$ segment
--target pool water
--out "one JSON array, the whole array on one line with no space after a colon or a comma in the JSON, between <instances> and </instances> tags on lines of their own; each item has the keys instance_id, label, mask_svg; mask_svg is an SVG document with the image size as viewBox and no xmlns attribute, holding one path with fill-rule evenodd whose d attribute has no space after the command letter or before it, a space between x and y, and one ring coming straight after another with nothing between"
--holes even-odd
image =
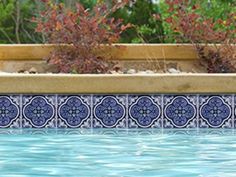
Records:
<instances>
[{"instance_id":1,"label":"pool water","mask_svg":"<svg viewBox=\"0 0 236 177\"><path fill-rule=\"evenodd\" d=\"M194 176L205 177L225 177L236 176L236 135L233 130L163 130L115 130L99 130L36 130L0 130L0 176L8 177L43 176L47 177L52 176L71 177L69 176L82 177L144 177L148 176L169 177L190 177Z\"/></svg>"}]
</instances>

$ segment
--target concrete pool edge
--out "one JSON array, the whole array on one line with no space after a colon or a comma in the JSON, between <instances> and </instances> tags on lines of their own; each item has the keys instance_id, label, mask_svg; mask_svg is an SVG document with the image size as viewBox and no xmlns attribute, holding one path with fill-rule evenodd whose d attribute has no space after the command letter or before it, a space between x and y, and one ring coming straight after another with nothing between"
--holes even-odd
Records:
<instances>
[{"instance_id":1,"label":"concrete pool edge","mask_svg":"<svg viewBox=\"0 0 236 177\"><path fill-rule=\"evenodd\" d=\"M164 93L175 94L206 93L215 94L220 93L225 94L236 93L236 74L146 74L142 75L138 74L130 75L126 74L122 75L101 74L97 75L89 74L85 75L67 74L5 74L0 76L0 94L126 94L124 93L133 94L145 94Z\"/></svg>"}]
</instances>

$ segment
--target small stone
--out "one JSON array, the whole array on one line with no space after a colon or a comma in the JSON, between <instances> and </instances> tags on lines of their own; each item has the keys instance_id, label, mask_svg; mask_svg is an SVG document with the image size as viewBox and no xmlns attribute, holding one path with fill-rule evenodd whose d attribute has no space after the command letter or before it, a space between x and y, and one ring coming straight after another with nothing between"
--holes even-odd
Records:
<instances>
[{"instance_id":1,"label":"small stone","mask_svg":"<svg viewBox=\"0 0 236 177\"><path fill-rule=\"evenodd\" d=\"M135 74L136 72L136 70L134 69L129 69L127 72L127 74Z\"/></svg>"},{"instance_id":2,"label":"small stone","mask_svg":"<svg viewBox=\"0 0 236 177\"><path fill-rule=\"evenodd\" d=\"M37 73L37 69L33 67L31 69L30 67L29 73L32 74L36 74Z\"/></svg>"},{"instance_id":3,"label":"small stone","mask_svg":"<svg viewBox=\"0 0 236 177\"><path fill-rule=\"evenodd\" d=\"M180 73L182 72L178 70L173 68L169 68L168 71L168 72L173 74Z\"/></svg>"},{"instance_id":4,"label":"small stone","mask_svg":"<svg viewBox=\"0 0 236 177\"><path fill-rule=\"evenodd\" d=\"M111 73L109 74L119 74L119 72L113 70L109 72Z\"/></svg>"},{"instance_id":5,"label":"small stone","mask_svg":"<svg viewBox=\"0 0 236 177\"><path fill-rule=\"evenodd\" d=\"M115 71L110 71L110 74L117 74L117 72Z\"/></svg>"},{"instance_id":6,"label":"small stone","mask_svg":"<svg viewBox=\"0 0 236 177\"><path fill-rule=\"evenodd\" d=\"M151 70L146 70L146 72L145 70L146 74L154 74L155 72Z\"/></svg>"},{"instance_id":7,"label":"small stone","mask_svg":"<svg viewBox=\"0 0 236 177\"><path fill-rule=\"evenodd\" d=\"M29 74L29 71L24 71L24 74Z\"/></svg>"},{"instance_id":8,"label":"small stone","mask_svg":"<svg viewBox=\"0 0 236 177\"><path fill-rule=\"evenodd\" d=\"M140 71L136 74L148 74L144 71Z\"/></svg>"}]
</instances>

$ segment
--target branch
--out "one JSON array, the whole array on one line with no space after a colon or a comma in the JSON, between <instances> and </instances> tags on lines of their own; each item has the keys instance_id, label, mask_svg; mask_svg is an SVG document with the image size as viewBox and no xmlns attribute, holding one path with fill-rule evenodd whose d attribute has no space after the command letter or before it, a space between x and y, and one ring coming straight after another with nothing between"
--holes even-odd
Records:
<instances>
[{"instance_id":1,"label":"branch","mask_svg":"<svg viewBox=\"0 0 236 177\"><path fill-rule=\"evenodd\" d=\"M0 28L0 30L3 34L8 40L10 43L14 43L8 35L4 29Z\"/></svg>"},{"instance_id":2,"label":"branch","mask_svg":"<svg viewBox=\"0 0 236 177\"><path fill-rule=\"evenodd\" d=\"M16 25L15 31L17 43L20 44L21 43L19 34L20 20L21 11L20 10L20 1L16 1L16 21L15 25Z\"/></svg>"}]
</instances>

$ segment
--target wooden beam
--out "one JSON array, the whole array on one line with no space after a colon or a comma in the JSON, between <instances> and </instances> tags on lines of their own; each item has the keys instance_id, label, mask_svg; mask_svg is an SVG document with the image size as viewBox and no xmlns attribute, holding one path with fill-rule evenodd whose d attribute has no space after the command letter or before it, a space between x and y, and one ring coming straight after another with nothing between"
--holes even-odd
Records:
<instances>
[{"instance_id":1,"label":"wooden beam","mask_svg":"<svg viewBox=\"0 0 236 177\"><path fill-rule=\"evenodd\" d=\"M119 60L135 60L158 59L171 59L192 60L197 59L197 55L192 45L188 44L181 44L177 45L173 44L117 44L112 46L113 54L113 58ZM54 49L55 45L31 44L24 44L22 45L0 45L0 60L41 60L49 55L52 50Z\"/></svg>"},{"instance_id":2,"label":"wooden beam","mask_svg":"<svg viewBox=\"0 0 236 177\"><path fill-rule=\"evenodd\" d=\"M188 44L177 45L175 44L128 44L124 45L117 45L121 48L115 54L116 58L125 60L128 59L138 60L149 59L165 59L169 60L171 59L190 60L194 60L198 58L197 54L193 46Z\"/></svg>"},{"instance_id":3,"label":"wooden beam","mask_svg":"<svg viewBox=\"0 0 236 177\"><path fill-rule=\"evenodd\" d=\"M48 56L55 46L51 45L31 44L27 44L19 45L15 44L13 45L0 45L0 60L42 60L43 58Z\"/></svg>"}]
</instances>

